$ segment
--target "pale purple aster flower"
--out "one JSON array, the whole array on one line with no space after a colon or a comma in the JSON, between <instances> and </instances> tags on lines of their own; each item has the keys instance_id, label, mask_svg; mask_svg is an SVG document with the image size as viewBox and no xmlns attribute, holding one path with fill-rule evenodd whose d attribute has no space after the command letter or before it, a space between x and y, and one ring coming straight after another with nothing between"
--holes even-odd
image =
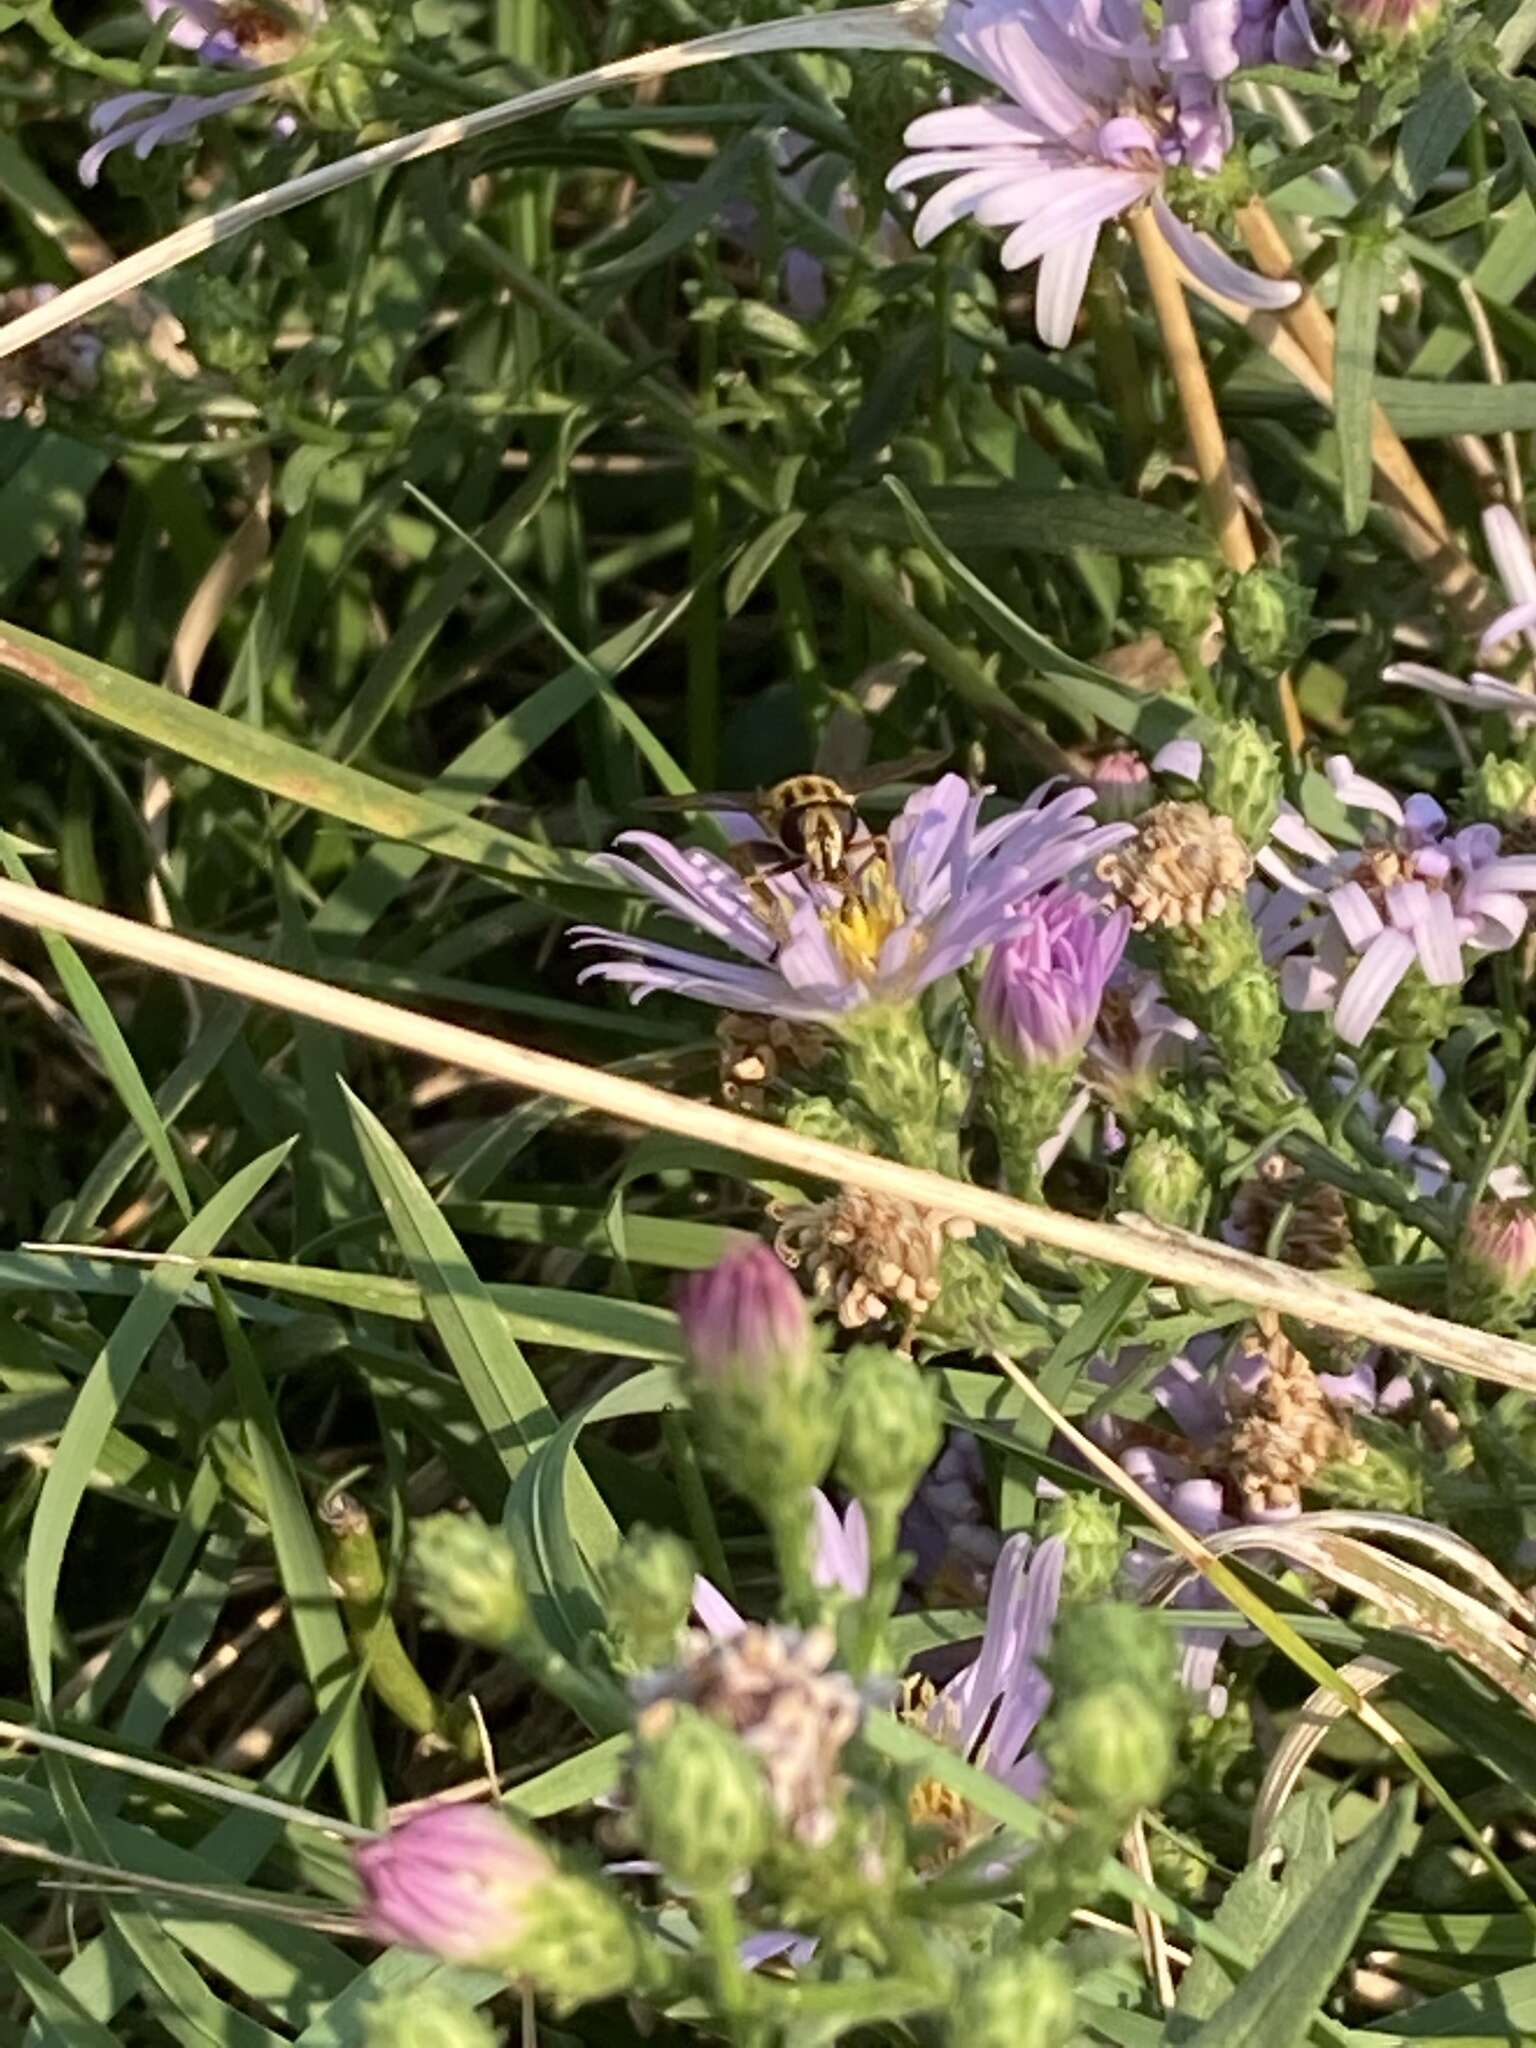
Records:
<instances>
[{"instance_id":1,"label":"pale purple aster flower","mask_svg":"<svg viewBox=\"0 0 1536 2048\"><path fill-rule=\"evenodd\" d=\"M201 63L256 70L283 63L298 53L325 15L324 0L148 0L146 0L140 0L152 24L175 13L169 41L194 53ZM203 120L260 100L270 92L269 85L259 83L209 95L132 91L107 98L92 110L89 126L99 139L81 156L76 174L87 188L96 185L103 162L114 150L130 145L141 160L159 145L191 135ZM292 115L277 116L279 130L292 130Z\"/></svg>"},{"instance_id":2,"label":"pale purple aster flower","mask_svg":"<svg viewBox=\"0 0 1536 2048\"><path fill-rule=\"evenodd\" d=\"M922 247L962 217L1009 230L1000 257L1007 270L1041 263L1035 317L1042 340L1059 348L1071 340L1100 232L1107 223L1150 201L1164 235L1193 275L1239 303L1273 309L1294 303L1299 287L1254 276L1173 214L1160 195L1164 176L1178 167L1209 175L1219 170L1233 142L1232 120L1217 82L1190 59L1166 63L1148 29L1140 0L952 0L935 37L938 50L1002 90L1004 101L949 106L917 118L904 136L914 153L897 164L887 182L893 192L937 176L944 180L918 212L913 238Z\"/></svg>"},{"instance_id":3,"label":"pale purple aster flower","mask_svg":"<svg viewBox=\"0 0 1536 2048\"><path fill-rule=\"evenodd\" d=\"M1007 935L1028 910L1029 899L1122 841L1130 828L1092 824L1092 792L1078 787L1049 797L1041 790L1026 806L981 825L980 813L987 791L973 794L962 777L951 775L913 794L882 840L861 837L849 847L847 883L821 884L803 870L745 878L724 858L700 848L682 849L653 832L624 833L616 844L635 848L651 865L620 855L597 855L596 862L741 958L716 957L601 928L582 927L573 935L577 946L602 946L609 955L583 970L582 979L593 976L629 986L635 1001L661 988L729 1009L833 1025L866 1004L903 1004Z\"/></svg>"},{"instance_id":4,"label":"pale purple aster flower","mask_svg":"<svg viewBox=\"0 0 1536 2048\"><path fill-rule=\"evenodd\" d=\"M923 1477L901 1520L900 1545L914 1556L913 1576L930 1604L971 1604L987 1593L1003 1542L993 1523L982 1454L976 1438L967 1430L951 1429L940 1454Z\"/></svg>"},{"instance_id":5,"label":"pale purple aster flower","mask_svg":"<svg viewBox=\"0 0 1536 2048\"><path fill-rule=\"evenodd\" d=\"M1508 649L1511 642L1523 639L1527 653L1536 657L1536 567L1529 538L1508 506L1493 506L1483 513L1483 527L1488 548L1509 603L1482 635L1478 653L1485 660ZM1486 671L1475 670L1467 680L1427 664L1402 661L1383 670L1383 680L1409 685L1471 710L1505 712L1516 731L1528 730L1536 721L1536 695Z\"/></svg>"},{"instance_id":6,"label":"pale purple aster flower","mask_svg":"<svg viewBox=\"0 0 1536 2048\"><path fill-rule=\"evenodd\" d=\"M1526 896L1536 894L1536 856L1505 855L1497 827L1479 823L1451 833L1443 807L1424 794L1401 801L1385 787L1360 774L1343 755L1326 762L1327 777L1340 801L1385 822L1372 827L1362 848L1337 849L1293 812L1283 811L1274 828L1274 838L1309 864L1287 875L1280 895L1259 922L1267 956L1282 959L1282 995L1295 1010L1333 1010L1335 1031L1346 1044L1361 1044L1410 970L1417 965L1431 986L1458 987L1470 971L1468 958L1508 950L1520 940L1528 918Z\"/></svg>"},{"instance_id":7,"label":"pale purple aster flower","mask_svg":"<svg viewBox=\"0 0 1536 2048\"><path fill-rule=\"evenodd\" d=\"M402 1943L466 1966L495 1967L516 1948L531 1895L555 1873L555 1865L540 1843L490 1804L454 1802L432 1807L356 1848L353 1863L364 1890L363 1927L371 1939L386 1944Z\"/></svg>"},{"instance_id":8,"label":"pale purple aster flower","mask_svg":"<svg viewBox=\"0 0 1536 2048\"><path fill-rule=\"evenodd\" d=\"M1077 1058L1089 1040L1110 976L1118 965L1130 935L1131 913L1123 908L1107 916L1098 900L1070 887L1035 897L1006 939L993 948L976 999L976 1024L983 1039L1023 1066L1057 1065Z\"/></svg>"},{"instance_id":9,"label":"pale purple aster flower","mask_svg":"<svg viewBox=\"0 0 1536 2048\"><path fill-rule=\"evenodd\" d=\"M811 1499L815 1525L811 1571L814 1585L825 1590L838 1589L852 1598L860 1598L868 1589L870 1569L868 1530L862 1507L853 1500L841 1516L823 1490L813 1489ZM723 1641L736 1636L747 1626L746 1620L714 1583L701 1574L694 1577L693 1612L701 1627L713 1638Z\"/></svg>"},{"instance_id":10,"label":"pale purple aster flower","mask_svg":"<svg viewBox=\"0 0 1536 2048\"><path fill-rule=\"evenodd\" d=\"M1052 1536L1036 1545L1027 1534L1017 1534L1004 1545L992 1579L984 1630L976 1658L934 1696L916 1718L929 1734L1025 1798L1038 1798L1047 1777L1042 1760L1030 1753L1030 1743L1051 1701L1051 1686L1040 1665L1049 1648L1060 1598L1066 1548L1063 1539Z\"/></svg>"},{"instance_id":11,"label":"pale purple aster flower","mask_svg":"<svg viewBox=\"0 0 1536 2048\"><path fill-rule=\"evenodd\" d=\"M772 155L791 209L800 208L824 222L832 235L855 242L864 234L867 219L848 160L819 149L794 129L783 128L772 137ZM806 323L822 316L829 297L827 266L817 248L795 241L782 250L779 282L783 302L796 318ZM771 252L759 204L746 199L729 201L721 211L718 224L726 236L760 258ZM888 212L880 213L870 237L875 255L886 264L911 255L911 245L900 223Z\"/></svg>"}]
</instances>

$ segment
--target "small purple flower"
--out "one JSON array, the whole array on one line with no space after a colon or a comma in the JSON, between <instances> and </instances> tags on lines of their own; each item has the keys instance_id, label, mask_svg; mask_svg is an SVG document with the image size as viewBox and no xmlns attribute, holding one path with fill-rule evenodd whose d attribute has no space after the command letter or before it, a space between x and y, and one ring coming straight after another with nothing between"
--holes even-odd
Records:
<instances>
[{"instance_id":1,"label":"small purple flower","mask_svg":"<svg viewBox=\"0 0 1536 2048\"><path fill-rule=\"evenodd\" d=\"M1479 654L1486 660L1522 637L1528 653L1536 655L1536 567L1529 539L1512 512L1505 505L1487 509L1482 517L1486 541L1509 603L1506 609L1488 626L1479 643ZM1383 671L1384 681L1406 684L1472 710L1505 712L1516 731L1528 730L1536 720L1536 696L1486 671L1475 670L1467 680L1421 662L1395 663Z\"/></svg>"},{"instance_id":2,"label":"small purple flower","mask_svg":"<svg viewBox=\"0 0 1536 2048\"><path fill-rule=\"evenodd\" d=\"M836 886L815 881L804 870L746 879L722 857L701 849L680 849L656 833L626 833L616 842L643 853L657 872L626 856L599 855L596 862L742 958L720 958L605 929L582 926L574 936L577 946L602 946L610 953L582 973L630 986L635 1001L661 988L726 1008L834 1026L864 1004L905 1003L1007 934L1028 911L1028 899L1118 844L1129 828L1091 823L1092 791L1076 788L1031 802L982 826L979 815L987 792L972 793L961 776L951 775L913 794L883 839L856 838L849 849L849 880Z\"/></svg>"},{"instance_id":3,"label":"small purple flower","mask_svg":"<svg viewBox=\"0 0 1536 2048\"><path fill-rule=\"evenodd\" d=\"M935 1695L918 1718L929 1734L1026 1798L1039 1797L1046 1775L1043 1761L1029 1753L1030 1742L1051 1701L1051 1687L1040 1665L1049 1648L1060 1599L1066 1544L1056 1536L1035 1545L1027 1534L1017 1534L1004 1545L993 1576L983 1636L975 1659Z\"/></svg>"},{"instance_id":4,"label":"small purple flower","mask_svg":"<svg viewBox=\"0 0 1536 2048\"><path fill-rule=\"evenodd\" d=\"M1496 1193L1477 1202L1467 1215L1459 1254L1480 1270L1499 1292L1523 1296L1536 1276L1536 1210L1527 1199L1506 1199ZM1518 1169L1500 1169L1506 1174L1524 1180ZM1528 1184L1521 1192L1529 1195Z\"/></svg>"},{"instance_id":5,"label":"small purple flower","mask_svg":"<svg viewBox=\"0 0 1536 2048\"><path fill-rule=\"evenodd\" d=\"M1305 0L1167 0L1163 15L1162 54L1166 63L1200 69L1213 81L1222 82L1240 68L1272 63L1305 69L1330 52L1318 43Z\"/></svg>"},{"instance_id":6,"label":"small purple flower","mask_svg":"<svg viewBox=\"0 0 1536 2048\"><path fill-rule=\"evenodd\" d=\"M541 1845L491 1806L481 1803L452 1803L428 1809L357 1849L354 1861L365 1895L363 1921L370 1938L384 1944L401 1943L428 1951L452 1963L493 1968L516 1949L531 1894L555 1874L555 1866Z\"/></svg>"},{"instance_id":7,"label":"small purple flower","mask_svg":"<svg viewBox=\"0 0 1536 2048\"><path fill-rule=\"evenodd\" d=\"M1065 888L1037 897L1008 937L993 949L977 995L976 1022L983 1039L1023 1066L1056 1065L1075 1060L1089 1040L1109 978L1118 965L1130 935L1130 911L1121 909L1106 917L1100 903L1080 891Z\"/></svg>"},{"instance_id":8,"label":"small purple flower","mask_svg":"<svg viewBox=\"0 0 1536 2048\"><path fill-rule=\"evenodd\" d=\"M804 1360L815 1341L810 1314L799 1287L781 1260L766 1244L756 1242L728 1254L713 1267L689 1275L677 1288L675 1304L690 1367L703 1380L720 1382L740 1376L755 1378L769 1377Z\"/></svg>"},{"instance_id":9,"label":"small purple flower","mask_svg":"<svg viewBox=\"0 0 1536 2048\"><path fill-rule=\"evenodd\" d=\"M1334 756L1325 764L1329 780L1340 801L1385 821L1368 832L1364 847L1337 849L1293 812L1283 812L1274 829L1274 839L1309 863L1297 872L1285 871L1281 894L1267 905L1259 923L1268 957L1282 959L1282 993L1289 1008L1333 1011L1335 1031L1346 1044L1360 1045L1415 964L1433 987L1457 987L1471 970L1466 957L1510 950L1527 926L1527 895L1536 894L1536 856L1505 856L1497 827L1479 823L1451 833L1445 811L1430 797L1415 794L1404 801L1357 771L1345 756Z\"/></svg>"},{"instance_id":10,"label":"small purple flower","mask_svg":"<svg viewBox=\"0 0 1536 2048\"><path fill-rule=\"evenodd\" d=\"M994 1524L980 1445L968 1430L950 1430L944 1448L922 1479L901 1520L900 1545L914 1556L913 1576L927 1604L970 1604L980 1600L990 1586L1003 1542Z\"/></svg>"},{"instance_id":11,"label":"small purple flower","mask_svg":"<svg viewBox=\"0 0 1536 2048\"><path fill-rule=\"evenodd\" d=\"M326 13L321 0L152 0L140 0L152 24L175 12L169 40L209 65L257 70L283 63L297 54ZM207 96L134 91L110 97L91 110L90 127L99 139L82 155L76 173L87 188L96 185L103 162L116 149L130 145L141 160L160 144L191 135L203 120L259 100L269 93L270 85L254 84ZM278 126L292 125L292 116L278 115Z\"/></svg>"},{"instance_id":12,"label":"small purple flower","mask_svg":"<svg viewBox=\"0 0 1536 2048\"><path fill-rule=\"evenodd\" d=\"M1000 256L1007 270L1041 263L1035 318L1042 340L1059 348L1071 340L1101 229L1150 199L1162 231L1187 267L1209 286L1244 304L1276 309L1295 302L1298 286L1255 277L1171 213L1161 195L1165 173L1180 166L1205 175L1219 171L1233 141L1232 123L1219 85L1180 36L1161 49L1148 30L1140 0L952 0L935 38L941 52L1002 90L1004 102L956 104L922 116L908 126L904 140L915 153L899 162L887 181L894 192L935 176L944 180L918 212L913 238L922 247L963 217L1010 230Z\"/></svg>"},{"instance_id":13,"label":"small purple flower","mask_svg":"<svg viewBox=\"0 0 1536 2048\"><path fill-rule=\"evenodd\" d=\"M1084 777L1095 796L1095 812L1104 822L1120 822L1136 819L1154 800L1151 769L1139 753L1129 746L1109 749L1090 762Z\"/></svg>"}]
</instances>

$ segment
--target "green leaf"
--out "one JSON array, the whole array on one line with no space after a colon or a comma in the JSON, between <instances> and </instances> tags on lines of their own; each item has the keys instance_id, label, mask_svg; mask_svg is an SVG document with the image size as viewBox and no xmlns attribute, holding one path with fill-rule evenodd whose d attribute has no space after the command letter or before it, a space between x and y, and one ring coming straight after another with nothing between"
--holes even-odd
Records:
<instances>
[{"instance_id":1,"label":"green leaf","mask_svg":"<svg viewBox=\"0 0 1536 2048\"><path fill-rule=\"evenodd\" d=\"M1373 472L1372 449L1372 417L1376 352L1381 298L1385 280L1385 247L1373 231L1345 240L1341 259L1335 364L1336 415L1345 532L1353 534L1362 530L1370 507Z\"/></svg>"},{"instance_id":2,"label":"green leaf","mask_svg":"<svg viewBox=\"0 0 1536 2048\"><path fill-rule=\"evenodd\" d=\"M1434 438L1467 433L1483 435L1536 430L1536 381L1515 381L1496 386L1469 382L1441 383L1422 378L1376 378L1376 394L1397 432L1406 439Z\"/></svg>"},{"instance_id":3,"label":"green leaf","mask_svg":"<svg viewBox=\"0 0 1536 2048\"><path fill-rule=\"evenodd\" d=\"M196 1275L191 1262L156 1264L101 1350L78 1394L60 1438L37 1505L25 1564L24 1599L27 1644L35 1695L45 1707L52 1697L52 1630L64 1553L74 1520L115 1419L153 1344ZM210 1252L257 1196L293 1147L291 1139L242 1168L193 1218L172 1243L170 1252L195 1255Z\"/></svg>"},{"instance_id":4,"label":"green leaf","mask_svg":"<svg viewBox=\"0 0 1536 2048\"><path fill-rule=\"evenodd\" d=\"M988 551L1069 556L1081 548L1130 557L1212 556L1215 545L1207 532L1176 514L1136 499L1090 489L1031 491L1005 481L906 488L887 477L883 487L872 487L839 500L824 517L827 523L867 541L900 545L908 540L912 523L905 501L910 500L944 546L966 555Z\"/></svg>"},{"instance_id":5,"label":"green leaf","mask_svg":"<svg viewBox=\"0 0 1536 2048\"><path fill-rule=\"evenodd\" d=\"M1263 1849L1231 1884L1213 1918L1213 1926L1239 1943L1247 1955L1263 1955L1334 1863L1334 1841L1327 1791L1315 1786L1300 1793L1287 1805ZM1235 1973L1206 1947L1198 1948L1179 1985L1177 2012L1197 2021L1211 2017L1233 1990Z\"/></svg>"},{"instance_id":6,"label":"green leaf","mask_svg":"<svg viewBox=\"0 0 1536 2048\"><path fill-rule=\"evenodd\" d=\"M1348 1958L1372 1904L1406 1848L1414 1827L1414 1796L1405 1789L1337 1861L1285 1923L1282 1931L1233 1994L1188 2039L1187 2048L1299 2048Z\"/></svg>"},{"instance_id":7,"label":"green leaf","mask_svg":"<svg viewBox=\"0 0 1536 2048\"><path fill-rule=\"evenodd\" d=\"M728 616L734 616L744 607L785 548L804 524L807 516L802 510L791 510L780 515L758 531L736 559L727 578L723 595L724 610Z\"/></svg>"},{"instance_id":8,"label":"green leaf","mask_svg":"<svg viewBox=\"0 0 1536 2048\"><path fill-rule=\"evenodd\" d=\"M427 1312L508 1474L515 1477L535 1450L555 1432L555 1420L543 1391L504 1319L412 1165L371 1111L348 1089L343 1089L364 1160L381 1204L419 1286ZM572 1523L589 1556L604 1556L617 1538L614 1519L585 1471L578 1465L573 1476Z\"/></svg>"},{"instance_id":9,"label":"green leaf","mask_svg":"<svg viewBox=\"0 0 1536 2048\"><path fill-rule=\"evenodd\" d=\"M593 892L614 886L578 854L543 847L338 763L269 731L209 709L7 622L0 629L0 666L94 718L232 778L387 838L409 842L439 857L475 864L510 882L556 884Z\"/></svg>"}]
</instances>

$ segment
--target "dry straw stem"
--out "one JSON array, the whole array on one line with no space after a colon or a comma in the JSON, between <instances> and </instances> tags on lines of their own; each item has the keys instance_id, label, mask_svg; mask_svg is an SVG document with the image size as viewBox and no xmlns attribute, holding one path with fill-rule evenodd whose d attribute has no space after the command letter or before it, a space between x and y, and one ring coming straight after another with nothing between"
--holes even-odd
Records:
<instances>
[{"instance_id":1,"label":"dry straw stem","mask_svg":"<svg viewBox=\"0 0 1536 2048\"><path fill-rule=\"evenodd\" d=\"M607 1116L769 1162L797 1175L886 1195L984 1226L1019 1244L1039 1244L1107 1263L1385 1345L1498 1383L1536 1392L1536 1350L1523 1343L1461 1326L1188 1233L1132 1217L1102 1222L1019 1201L1011 1196L800 1134L608 1072L503 1041L16 883L0 882L0 917L36 930L51 931L128 960Z\"/></svg>"},{"instance_id":2,"label":"dry straw stem","mask_svg":"<svg viewBox=\"0 0 1536 2048\"><path fill-rule=\"evenodd\" d=\"M1241 573L1255 567L1256 552L1231 467L1229 453L1176 262L1150 207L1143 205L1130 215L1131 232L1147 278L1164 349L1177 389L1212 527L1228 566Z\"/></svg>"},{"instance_id":3,"label":"dry straw stem","mask_svg":"<svg viewBox=\"0 0 1536 2048\"><path fill-rule=\"evenodd\" d=\"M738 57L784 50L827 48L932 50L932 31L942 11L941 0L895 0L891 5L847 8L827 14L735 28L619 60L373 146L299 176L190 223L62 292L58 297L0 328L1 359L92 313L260 223L335 191L608 89Z\"/></svg>"}]
</instances>

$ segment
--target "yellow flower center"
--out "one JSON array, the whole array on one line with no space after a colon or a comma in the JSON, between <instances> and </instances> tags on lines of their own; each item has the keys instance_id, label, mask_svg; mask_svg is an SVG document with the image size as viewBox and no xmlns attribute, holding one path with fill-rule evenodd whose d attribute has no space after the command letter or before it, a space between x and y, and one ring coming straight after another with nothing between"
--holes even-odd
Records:
<instances>
[{"instance_id":1,"label":"yellow flower center","mask_svg":"<svg viewBox=\"0 0 1536 2048\"><path fill-rule=\"evenodd\" d=\"M919 1868L938 1869L957 1859L995 1825L958 1792L934 1776L920 1780L908 1795L908 1815L913 1826L930 1830L938 1839L920 1859ZM930 1715L937 1695L929 1679L908 1679L899 1716L958 1752L957 1729L949 1725L935 1725ZM980 1756L970 1761L981 1763Z\"/></svg>"},{"instance_id":2,"label":"yellow flower center","mask_svg":"<svg viewBox=\"0 0 1536 2048\"><path fill-rule=\"evenodd\" d=\"M906 909L894 885L888 862L882 854L876 853L863 860L856 873L839 888L836 902L820 912L825 929L848 968L863 980L872 979L886 940L906 922Z\"/></svg>"}]
</instances>

